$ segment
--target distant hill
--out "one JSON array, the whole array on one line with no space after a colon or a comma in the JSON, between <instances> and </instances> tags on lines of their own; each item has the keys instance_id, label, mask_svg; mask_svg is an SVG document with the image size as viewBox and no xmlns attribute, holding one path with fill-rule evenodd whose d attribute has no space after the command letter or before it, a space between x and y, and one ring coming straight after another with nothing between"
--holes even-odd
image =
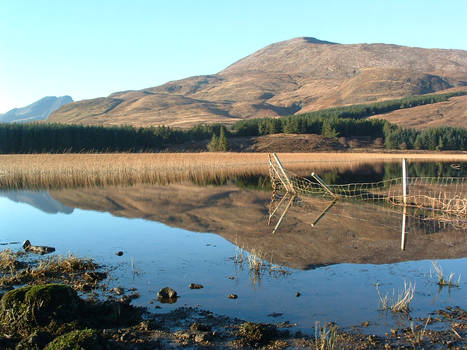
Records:
<instances>
[{"instance_id":1,"label":"distant hill","mask_svg":"<svg viewBox=\"0 0 467 350\"><path fill-rule=\"evenodd\" d=\"M289 115L337 106L386 100L417 94L424 94L467 85L467 50L427 49L386 44L360 44L344 45L323 41L313 38L302 37L272 44L234 63L217 74L192 77L137 91L116 92L107 97L75 102L62 107L49 117L48 121L55 122L103 125L129 124L138 126L161 125L187 127L199 123L209 123L213 122L230 123L246 118Z\"/></svg>"},{"instance_id":2,"label":"distant hill","mask_svg":"<svg viewBox=\"0 0 467 350\"><path fill-rule=\"evenodd\" d=\"M467 95L453 97L446 101L415 107L413 108L401 109L385 114L379 114L370 118L384 119L390 122L406 128L414 128L420 130L430 128L447 126L467 128Z\"/></svg>"},{"instance_id":3,"label":"distant hill","mask_svg":"<svg viewBox=\"0 0 467 350\"><path fill-rule=\"evenodd\" d=\"M63 105L73 102L72 98L69 96L63 96L59 97L53 96L47 96L25 107L19 108L15 108L11 110L4 114L0 114L0 122L25 122L41 120L45 119L53 112Z\"/></svg>"}]
</instances>

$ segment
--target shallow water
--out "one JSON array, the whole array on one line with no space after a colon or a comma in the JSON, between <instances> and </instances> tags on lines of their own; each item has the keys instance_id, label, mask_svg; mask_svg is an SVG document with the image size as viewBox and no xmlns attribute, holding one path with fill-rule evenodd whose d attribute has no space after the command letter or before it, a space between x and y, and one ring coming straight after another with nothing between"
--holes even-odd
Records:
<instances>
[{"instance_id":1,"label":"shallow water","mask_svg":"<svg viewBox=\"0 0 467 350\"><path fill-rule=\"evenodd\" d=\"M373 206L349 203L338 204L312 229L309 223L327 203L317 198L308 208L292 208L280 230L274 236L267 225L268 191L230 185L202 187L188 184L165 186L148 185L40 192L4 192L0 194L0 243L30 241L34 244L55 246L59 255L73 254L82 257L91 257L112 270L109 287L137 288L141 297L132 302L159 312L169 311L179 306L197 306L218 313L250 320L272 322L288 321L309 332L317 321L336 321L340 327L349 327L368 320L371 326L364 331L382 333L397 325L407 326L410 322L406 316L378 311L379 298L375 286L378 282L383 293L401 290L405 281L416 283L415 297L411 305L411 317L417 317L444 307L456 305L466 309L467 236L465 231L449 225L409 218L406 250L400 250L401 213ZM431 259L436 259L446 273L462 274L461 287L440 289L429 272L433 269ZM247 262L238 262L242 250L244 257L253 252L264 257L267 265L256 275L250 271ZM167 285L173 288L181 295L176 304L161 304L156 299L157 290ZM198 290L189 290L189 283L201 283L205 288ZM239 295L235 301L226 297L231 293ZM3 246L18 250L21 244ZM119 249L125 251L122 257L114 255Z\"/></svg>"}]
</instances>

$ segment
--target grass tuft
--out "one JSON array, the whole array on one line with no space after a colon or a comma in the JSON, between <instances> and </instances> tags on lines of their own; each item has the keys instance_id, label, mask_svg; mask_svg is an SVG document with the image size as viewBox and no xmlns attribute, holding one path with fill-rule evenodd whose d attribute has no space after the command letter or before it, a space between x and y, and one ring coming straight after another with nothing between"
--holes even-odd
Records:
<instances>
[{"instance_id":1,"label":"grass tuft","mask_svg":"<svg viewBox=\"0 0 467 350\"><path fill-rule=\"evenodd\" d=\"M325 325L321 327L319 321L316 321L315 326L315 350L333 350L336 345L337 335L337 331L338 327L331 323L327 326Z\"/></svg>"},{"instance_id":2,"label":"grass tuft","mask_svg":"<svg viewBox=\"0 0 467 350\"><path fill-rule=\"evenodd\" d=\"M434 268L437 280L437 284L441 287L445 287L446 286L450 288L453 287L460 287L460 284L461 276L458 277L457 282L454 282L453 280L455 276L455 273L450 273L448 277L446 278L442 269L440 265L439 267L438 262L432 261L433 268ZM434 278L433 277L432 270L430 268L430 277Z\"/></svg>"},{"instance_id":3,"label":"grass tuft","mask_svg":"<svg viewBox=\"0 0 467 350\"><path fill-rule=\"evenodd\" d=\"M414 297L415 289L415 284L404 282L404 289L398 292L397 297L394 289L392 295L387 294L383 296L379 289L379 284L376 284L376 287L380 301L380 310L389 310L393 312L403 312L407 313L410 312L409 304L410 304Z\"/></svg>"}]
</instances>

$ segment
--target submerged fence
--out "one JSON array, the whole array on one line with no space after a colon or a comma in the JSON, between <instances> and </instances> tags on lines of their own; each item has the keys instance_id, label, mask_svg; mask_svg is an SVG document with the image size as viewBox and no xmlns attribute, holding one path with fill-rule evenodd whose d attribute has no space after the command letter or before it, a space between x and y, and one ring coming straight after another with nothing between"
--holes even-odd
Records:
<instances>
[{"instance_id":1,"label":"submerged fence","mask_svg":"<svg viewBox=\"0 0 467 350\"><path fill-rule=\"evenodd\" d=\"M301 177L285 169L276 154L271 154L269 158L269 170L273 191L269 214L269 223L285 204L285 206L273 232L277 230L290 206L295 202L304 200L308 197L322 197L329 198L331 202L316 222L339 200L347 200L372 202L393 207L401 207L406 215L408 207L431 212L434 219L445 220L447 216L451 221L453 216L460 225L467 225L467 177L407 177L405 160L403 160L403 173L401 177L370 183L354 183L334 185L325 183L317 174L311 173L310 178Z\"/></svg>"}]
</instances>

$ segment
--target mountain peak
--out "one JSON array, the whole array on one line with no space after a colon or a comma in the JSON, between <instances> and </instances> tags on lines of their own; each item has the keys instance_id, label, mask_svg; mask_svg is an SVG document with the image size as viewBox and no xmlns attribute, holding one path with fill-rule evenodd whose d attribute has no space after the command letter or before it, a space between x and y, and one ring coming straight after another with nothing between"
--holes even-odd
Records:
<instances>
[{"instance_id":1,"label":"mountain peak","mask_svg":"<svg viewBox=\"0 0 467 350\"><path fill-rule=\"evenodd\" d=\"M41 120L45 119L54 111L63 105L69 103L73 102L72 98L67 95L58 97L56 96L46 96L31 104L27 106L19 108L15 108L0 116L0 122L24 122Z\"/></svg>"},{"instance_id":2,"label":"mountain peak","mask_svg":"<svg viewBox=\"0 0 467 350\"><path fill-rule=\"evenodd\" d=\"M316 44L327 44L338 45L338 43L326 41L320 40L316 38L312 37L301 37L300 39L304 40L309 43Z\"/></svg>"}]
</instances>

